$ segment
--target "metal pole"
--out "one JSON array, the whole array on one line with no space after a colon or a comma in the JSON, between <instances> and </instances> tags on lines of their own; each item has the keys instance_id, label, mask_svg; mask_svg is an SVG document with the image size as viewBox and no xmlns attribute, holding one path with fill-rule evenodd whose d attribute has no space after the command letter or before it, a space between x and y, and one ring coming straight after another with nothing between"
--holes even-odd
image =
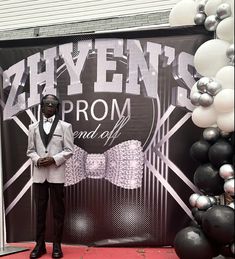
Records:
<instances>
[{"instance_id":1,"label":"metal pole","mask_svg":"<svg viewBox=\"0 0 235 259\"><path fill-rule=\"evenodd\" d=\"M4 250L5 244L5 238L4 240L5 234L5 228L4 211L3 192L3 180L2 159L2 140L1 129L1 125L0 127L0 251L3 250ZM2 123L1 113L0 111L0 120Z\"/></svg>"},{"instance_id":2,"label":"metal pole","mask_svg":"<svg viewBox=\"0 0 235 259\"><path fill-rule=\"evenodd\" d=\"M2 123L3 121L2 116L2 112L0 109L0 257L9 254L17 253L19 252L28 250L27 248L15 247L7 246L6 243L6 235L5 216L4 198L3 195L3 176L2 149ZM0 66L0 93L2 93L3 86L2 75L3 72ZM0 98L2 95L3 94L0 94Z\"/></svg>"}]
</instances>

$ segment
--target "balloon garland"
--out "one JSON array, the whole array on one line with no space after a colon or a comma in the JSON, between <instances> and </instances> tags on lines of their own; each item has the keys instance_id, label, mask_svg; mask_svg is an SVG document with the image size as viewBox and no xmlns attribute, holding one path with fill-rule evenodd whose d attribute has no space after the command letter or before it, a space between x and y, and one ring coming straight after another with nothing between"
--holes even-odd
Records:
<instances>
[{"instance_id":1,"label":"balloon garland","mask_svg":"<svg viewBox=\"0 0 235 259\"><path fill-rule=\"evenodd\" d=\"M175 250L178 256L182 259L210 259L216 256L220 255L234 258L235 253L234 236L234 195L235 197L234 181L234 104L234 0L182 0L173 7L170 13L169 20L170 26L195 25L204 25L206 30L215 32L215 38L202 44L197 50L194 57L194 64L195 68L201 77L193 86L191 90L190 97L191 102L195 107L192 113L192 120L195 125L204 129L201 139L196 142L191 146L190 153L192 158L197 161L199 165L194 174L194 182L202 194L194 193L189 197L189 203L192 208L192 214L194 218L191 226L185 228L178 232L175 238L174 243ZM224 202L221 201L221 197L225 197ZM183 15L182 10L184 10L185 16Z\"/></svg>"}]
</instances>

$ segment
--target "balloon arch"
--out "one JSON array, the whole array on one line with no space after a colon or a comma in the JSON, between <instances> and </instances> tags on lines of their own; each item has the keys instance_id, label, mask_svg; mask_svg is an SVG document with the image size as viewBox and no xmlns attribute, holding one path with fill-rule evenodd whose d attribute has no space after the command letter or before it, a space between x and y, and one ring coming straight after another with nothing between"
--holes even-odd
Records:
<instances>
[{"instance_id":1,"label":"balloon arch","mask_svg":"<svg viewBox=\"0 0 235 259\"><path fill-rule=\"evenodd\" d=\"M194 64L197 72L202 76L191 89L190 98L192 103L195 107L192 113L192 120L195 125L204 129L201 139L191 146L190 153L193 159L197 161L199 165L194 174L194 183L202 193L193 193L189 198L189 203L192 207L192 214L194 218L191 225L177 233L174 243L175 250L178 256L182 259L209 259L219 255L234 258L235 253L234 236L234 124L234 7L234 0L182 0L174 6L170 13L169 20L170 26L197 25L202 25L209 31L214 31L214 39L209 40L201 45L197 50L194 57Z\"/></svg>"}]
</instances>

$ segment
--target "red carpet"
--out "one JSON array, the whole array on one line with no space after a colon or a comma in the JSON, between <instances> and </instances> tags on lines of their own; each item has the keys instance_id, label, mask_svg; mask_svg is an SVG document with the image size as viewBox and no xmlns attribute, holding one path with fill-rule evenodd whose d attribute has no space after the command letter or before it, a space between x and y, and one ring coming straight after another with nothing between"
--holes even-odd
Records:
<instances>
[{"instance_id":1,"label":"red carpet","mask_svg":"<svg viewBox=\"0 0 235 259\"><path fill-rule=\"evenodd\" d=\"M62 245L64 256L63 258L68 259L179 259L175 253L173 248L103 248L80 246ZM2 257L4 259L24 259L29 258L30 251L34 247L34 243L15 243L9 245L28 248L31 249L28 251L13 254ZM51 244L47 244L47 254L41 257L43 259L47 259L51 258L52 247Z\"/></svg>"}]
</instances>

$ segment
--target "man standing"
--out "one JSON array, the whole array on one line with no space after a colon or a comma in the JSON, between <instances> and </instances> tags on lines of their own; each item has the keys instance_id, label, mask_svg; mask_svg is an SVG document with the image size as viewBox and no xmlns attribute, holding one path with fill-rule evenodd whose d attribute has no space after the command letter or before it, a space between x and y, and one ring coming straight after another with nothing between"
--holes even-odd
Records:
<instances>
[{"instance_id":1,"label":"man standing","mask_svg":"<svg viewBox=\"0 0 235 259\"><path fill-rule=\"evenodd\" d=\"M32 124L29 127L28 146L27 155L31 158L33 165L33 184L36 209L36 245L30 255L30 258L38 258L46 253L45 239L46 219L46 215L49 193L53 211L53 247L52 258L59 258L63 257L61 246L65 212L64 197L65 166L65 162L73 153L73 133L71 124L61 121L58 116L59 106L60 105L59 100L56 96L50 94L44 96L41 101L41 109L42 115L40 121Z\"/></svg>"}]
</instances>

